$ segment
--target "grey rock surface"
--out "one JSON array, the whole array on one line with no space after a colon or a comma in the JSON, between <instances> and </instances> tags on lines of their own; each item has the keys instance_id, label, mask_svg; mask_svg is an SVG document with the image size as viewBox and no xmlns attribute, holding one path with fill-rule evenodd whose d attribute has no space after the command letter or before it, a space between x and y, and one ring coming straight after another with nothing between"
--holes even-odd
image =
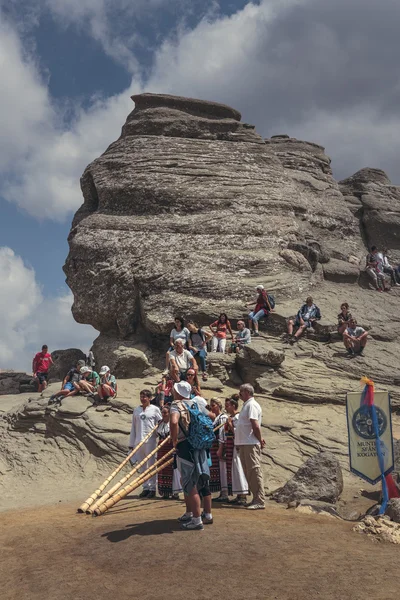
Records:
<instances>
[{"instance_id":1,"label":"grey rock surface","mask_svg":"<svg viewBox=\"0 0 400 600\"><path fill-rule=\"evenodd\" d=\"M304 499L335 503L339 498L343 490L343 480L342 471L338 459L330 452L321 452L312 456L285 485L277 490L272 494L272 498L278 502L288 502L299 501Z\"/></svg>"},{"instance_id":2,"label":"grey rock surface","mask_svg":"<svg viewBox=\"0 0 400 600\"><path fill-rule=\"evenodd\" d=\"M79 360L85 360L85 355L82 350L75 348L69 348L71 349L56 350L51 353L52 359L54 363L49 370L49 379L55 381L62 381L69 370L75 366Z\"/></svg>"},{"instance_id":3,"label":"grey rock surface","mask_svg":"<svg viewBox=\"0 0 400 600\"><path fill-rule=\"evenodd\" d=\"M389 516L391 520L397 523L400 523L400 498L390 499L386 507L385 514Z\"/></svg>"},{"instance_id":4,"label":"grey rock surface","mask_svg":"<svg viewBox=\"0 0 400 600\"><path fill-rule=\"evenodd\" d=\"M143 350L148 351L148 346L142 343L136 339L132 340L119 341L112 337L105 335L101 335L94 341L93 348L93 352L99 368L103 365L107 365L115 376L119 378L126 378L141 377L152 366Z\"/></svg>"}]
</instances>

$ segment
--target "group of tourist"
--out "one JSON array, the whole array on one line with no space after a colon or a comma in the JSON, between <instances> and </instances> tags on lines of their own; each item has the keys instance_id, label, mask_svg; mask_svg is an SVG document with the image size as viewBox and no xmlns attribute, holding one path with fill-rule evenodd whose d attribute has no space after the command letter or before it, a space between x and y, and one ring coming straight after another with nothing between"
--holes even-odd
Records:
<instances>
[{"instance_id":1,"label":"group of tourist","mask_svg":"<svg viewBox=\"0 0 400 600\"><path fill-rule=\"evenodd\" d=\"M261 466L261 449L266 445L261 432L262 413L261 408L254 398L254 388L247 383L240 387L240 392L225 400L225 410L219 398L212 398L209 404L201 395L193 396L193 386L187 381L173 382L172 391L173 401L160 408L152 403L152 393L148 390L140 391L140 406L134 409L128 450L138 449L131 459L132 464L140 465L139 472L145 471L176 448L175 461L145 481L139 498L155 498L157 489L162 498L180 499L179 493L183 491L186 505L185 513L178 519L184 530L201 530L205 524L213 524L212 505L212 493L221 492L214 502L224 502L256 510L264 508L265 500L263 478ZM209 447L194 447L191 437L193 433L192 423L196 421L196 412L208 420L214 432ZM244 403L239 413L239 397ZM246 498L251 494L252 501L247 503ZM229 495L235 496L231 501Z\"/></svg>"},{"instance_id":2,"label":"group of tourist","mask_svg":"<svg viewBox=\"0 0 400 600\"><path fill-rule=\"evenodd\" d=\"M366 258L366 271L372 282L376 290L381 292L390 290L390 288L386 285L385 274L389 274L392 286L400 286L400 266L396 268L391 265L389 260L387 247L380 250L375 246L372 246Z\"/></svg>"}]
</instances>

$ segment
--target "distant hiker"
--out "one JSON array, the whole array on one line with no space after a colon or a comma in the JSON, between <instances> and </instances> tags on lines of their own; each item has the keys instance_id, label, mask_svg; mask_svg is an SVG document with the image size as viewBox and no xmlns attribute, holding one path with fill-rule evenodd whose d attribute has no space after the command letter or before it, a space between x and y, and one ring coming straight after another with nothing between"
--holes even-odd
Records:
<instances>
[{"instance_id":1,"label":"distant hiker","mask_svg":"<svg viewBox=\"0 0 400 600\"><path fill-rule=\"evenodd\" d=\"M230 483L232 494L237 497L229 503L241 506L246 506L246 497L249 493L249 487L244 472L237 448L234 441L236 429L239 417L238 407L239 403L239 395L236 394L225 400L225 409L228 417L223 428L221 428L219 438L220 443L219 454L220 458L225 456L225 461L228 474L228 487Z\"/></svg>"},{"instance_id":2,"label":"distant hiker","mask_svg":"<svg viewBox=\"0 0 400 600\"><path fill-rule=\"evenodd\" d=\"M93 353L92 350L90 350L87 357L87 366L88 366L93 370L94 370L95 364L95 358Z\"/></svg>"},{"instance_id":3,"label":"distant hiker","mask_svg":"<svg viewBox=\"0 0 400 600\"><path fill-rule=\"evenodd\" d=\"M170 372L172 379L176 382L186 379L186 373L189 368L193 368L197 372L198 368L197 364L191 352L185 349L183 343L183 339L177 339L174 345L174 350L169 353L170 359Z\"/></svg>"},{"instance_id":4,"label":"distant hiker","mask_svg":"<svg viewBox=\"0 0 400 600\"><path fill-rule=\"evenodd\" d=\"M375 288L381 292L386 290L385 279L383 271L382 257L378 255L376 246L372 246L370 252L366 258L366 272L372 281Z\"/></svg>"},{"instance_id":5,"label":"distant hiker","mask_svg":"<svg viewBox=\"0 0 400 600\"><path fill-rule=\"evenodd\" d=\"M155 396L151 399L151 404L158 406L161 410L165 405L169 405L173 401L172 390L173 385L174 381L170 375L162 375L162 381L156 386Z\"/></svg>"},{"instance_id":6,"label":"distant hiker","mask_svg":"<svg viewBox=\"0 0 400 600\"><path fill-rule=\"evenodd\" d=\"M80 372L81 378L79 382L75 384L75 387L78 387L81 392L94 395L97 389L100 384L100 377L98 373L94 371L88 366L81 366Z\"/></svg>"},{"instance_id":7,"label":"distant hiker","mask_svg":"<svg viewBox=\"0 0 400 600\"><path fill-rule=\"evenodd\" d=\"M357 325L357 319L351 318L346 329L343 334L343 341L348 353L353 356L357 353L362 356L365 347L367 343L368 332L364 329Z\"/></svg>"},{"instance_id":8,"label":"distant hiker","mask_svg":"<svg viewBox=\"0 0 400 600\"><path fill-rule=\"evenodd\" d=\"M129 450L135 448L158 424L162 419L162 415L159 408L151 404L152 394L150 390L142 390L140 393L140 400L141 406L134 409L132 417L132 424L129 442ZM157 446L157 436L155 432L138 451L132 457L131 462L138 463L148 456ZM140 498L153 498L156 494L156 474L144 483ZM138 472L142 472L151 467L156 461L156 454L155 452Z\"/></svg>"},{"instance_id":9,"label":"distant hiker","mask_svg":"<svg viewBox=\"0 0 400 600\"><path fill-rule=\"evenodd\" d=\"M343 334L347 327L349 322L352 317L352 316L349 309L349 303L345 302L341 304L340 311L341 311L338 315L338 332L339 334Z\"/></svg>"},{"instance_id":10,"label":"distant hiker","mask_svg":"<svg viewBox=\"0 0 400 600\"><path fill-rule=\"evenodd\" d=\"M262 437L261 429L262 415L262 411L260 406L254 398L254 388L249 384L243 384L240 388L239 394L243 404L235 429L235 446L239 451L239 456L250 491L253 496L253 500L246 508L256 510L265 508L265 498L263 476L261 464L261 450L265 445L265 441Z\"/></svg>"},{"instance_id":11,"label":"distant hiker","mask_svg":"<svg viewBox=\"0 0 400 600\"><path fill-rule=\"evenodd\" d=\"M298 312L295 320L290 319L288 323L288 334L291 336L290 343L295 343L307 328L312 328L315 322L321 319L321 315L320 310L316 304L314 304L312 296L308 296L305 303ZM293 335L294 326L298 329L294 335Z\"/></svg>"},{"instance_id":12,"label":"distant hiker","mask_svg":"<svg viewBox=\"0 0 400 600\"><path fill-rule=\"evenodd\" d=\"M199 328L197 324L193 321L188 321L188 328L190 332L189 341L189 349L191 353L194 357L198 356L200 363L200 369L202 373L202 377L204 381L208 379L207 370L206 360L207 352L207 341L212 338L212 335L206 331Z\"/></svg>"},{"instance_id":13,"label":"distant hiker","mask_svg":"<svg viewBox=\"0 0 400 600\"><path fill-rule=\"evenodd\" d=\"M394 268L392 266L389 261L388 254L388 248L383 248L382 252L378 254L381 255L383 272L390 275L391 279L392 285L396 286L400 286L400 279L398 271Z\"/></svg>"},{"instance_id":14,"label":"distant hiker","mask_svg":"<svg viewBox=\"0 0 400 600\"><path fill-rule=\"evenodd\" d=\"M106 401L110 398L115 397L117 392L117 385L115 376L111 374L109 366L102 366L99 373L100 377L100 383L97 389L97 392L101 401Z\"/></svg>"},{"instance_id":15,"label":"distant hiker","mask_svg":"<svg viewBox=\"0 0 400 600\"><path fill-rule=\"evenodd\" d=\"M274 307L271 305L269 296L263 285L259 284L256 288L257 293L257 297L256 304L254 310L249 313L248 328L254 330L253 336L259 336L259 320L264 318L268 318L271 311ZM247 306L252 306L253 302L247 304Z\"/></svg>"},{"instance_id":16,"label":"distant hiker","mask_svg":"<svg viewBox=\"0 0 400 600\"><path fill-rule=\"evenodd\" d=\"M185 495L186 511L178 520L181 524L182 529L189 530L200 530L204 528L203 524L213 524L213 519L211 509L211 493L209 488L210 470L207 459L207 453L205 448L195 449L189 441L194 428L190 426L203 422L197 417L193 424L191 420L196 418L191 414L202 415L205 419L204 426L211 425L208 429L212 438L214 437L212 429L212 414L207 410L205 398L198 397L190 400L191 387L188 382L175 383L173 390L174 400L170 409L170 431L173 444L176 448L178 468L180 472L182 487ZM201 497L203 501L204 512L201 512Z\"/></svg>"},{"instance_id":17,"label":"distant hiker","mask_svg":"<svg viewBox=\"0 0 400 600\"><path fill-rule=\"evenodd\" d=\"M50 353L48 353L48 346L43 344L41 352L38 352L33 359L32 368L33 377L38 380L38 392L41 393L46 389L48 381L48 372L51 365L54 364Z\"/></svg>"},{"instance_id":18,"label":"distant hiker","mask_svg":"<svg viewBox=\"0 0 400 600\"><path fill-rule=\"evenodd\" d=\"M169 366L170 354L174 349L175 343L180 338L183 342L183 347L187 350L189 339L189 331L184 325L184 321L182 317L176 317L174 320L174 327L170 333L170 346L166 354L166 370L165 374L167 374Z\"/></svg>"},{"instance_id":19,"label":"distant hiker","mask_svg":"<svg viewBox=\"0 0 400 600\"><path fill-rule=\"evenodd\" d=\"M228 486L226 466L226 461L220 459L218 455L219 453L219 445L220 429L215 432L215 440L210 450L211 461L212 463L210 469L210 489L211 493L219 491L220 493L219 497L215 498L214 501L219 502L224 502L228 501ZM212 412L214 416L213 425L214 429L226 422L227 416L223 410L222 402L217 398L211 398L210 403L211 412Z\"/></svg>"},{"instance_id":20,"label":"distant hiker","mask_svg":"<svg viewBox=\"0 0 400 600\"><path fill-rule=\"evenodd\" d=\"M182 490L179 471L175 461L173 464L169 465L159 472L157 479L157 485L159 494L165 499L172 497L175 501L180 499L179 494ZM161 412L162 416L162 421L158 424L157 433L159 444L169 436L170 432L170 409L169 404L163 407ZM166 443L157 451L157 461L161 459L173 448L172 441Z\"/></svg>"},{"instance_id":21,"label":"distant hiker","mask_svg":"<svg viewBox=\"0 0 400 600\"><path fill-rule=\"evenodd\" d=\"M243 346L247 345L251 343L251 334L250 329L245 327L245 322L241 320L237 322L237 327L238 331L231 346L231 351L238 353L243 347Z\"/></svg>"},{"instance_id":22,"label":"distant hiker","mask_svg":"<svg viewBox=\"0 0 400 600\"><path fill-rule=\"evenodd\" d=\"M227 317L226 313L220 313L219 318L210 325L210 329L214 335L212 339L212 352L218 352L225 353L227 333L229 331L233 343L234 338L230 322Z\"/></svg>"}]
</instances>

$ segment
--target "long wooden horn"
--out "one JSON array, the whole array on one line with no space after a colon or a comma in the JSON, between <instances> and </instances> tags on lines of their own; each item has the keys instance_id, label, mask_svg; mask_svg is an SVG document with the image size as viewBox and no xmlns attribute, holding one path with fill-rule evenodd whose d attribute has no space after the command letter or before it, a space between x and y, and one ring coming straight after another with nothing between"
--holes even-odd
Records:
<instances>
[{"instance_id":1,"label":"long wooden horn","mask_svg":"<svg viewBox=\"0 0 400 600\"><path fill-rule=\"evenodd\" d=\"M99 516L103 514L131 492L139 487L149 479L173 462L174 458L173 457L165 462L166 458L175 452L175 448L173 448L153 465L148 469L139 477L116 493L103 504L95 509L92 516Z\"/></svg>"},{"instance_id":2,"label":"long wooden horn","mask_svg":"<svg viewBox=\"0 0 400 600\"><path fill-rule=\"evenodd\" d=\"M107 486L112 480L121 470L129 461L131 458L139 449L151 436L157 429L158 425L156 425L145 437L128 455L122 462L111 474L99 487L77 510L78 513L84 513L95 501Z\"/></svg>"},{"instance_id":3,"label":"long wooden horn","mask_svg":"<svg viewBox=\"0 0 400 600\"><path fill-rule=\"evenodd\" d=\"M107 492L98 500L96 502L86 509L86 514L92 514L95 510L99 506L103 504L125 483L147 462L149 458L155 454L158 450L161 447L168 441L170 440L170 436L169 436L164 440L124 477Z\"/></svg>"}]
</instances>

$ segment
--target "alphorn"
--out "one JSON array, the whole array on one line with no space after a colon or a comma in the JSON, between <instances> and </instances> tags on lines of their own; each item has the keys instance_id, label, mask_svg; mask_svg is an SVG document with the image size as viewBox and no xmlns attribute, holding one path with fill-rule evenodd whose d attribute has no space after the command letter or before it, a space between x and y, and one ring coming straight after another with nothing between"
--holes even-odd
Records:
<instances>
[{"instance_id":1,"label":"alphorn","mask_svg":"<svg viewBox=\"0 0 400 600\"><path fill-rule=\"evenodd\" d=\"M77 510L78 513L84 513L92 505L107 486L112 480L121 470L129 461L130 459L139 449L151 436L156 430L158 425L151 430L139 444L135 447L115 470L111 474L99 487Z\"/></svg>"},{"instance_id":2,"label":"alphorn","mask_svg":"<svg viewBox=\"0 0 400 600\"><path fill-rule=\"evenodd\" d=\"M170 436L169 436L164 440L124 477L107 492L98 500L87 509L86 510L86 514L92 514L96 508L104 503L125 483L147 462L149 458L155 454L158 450L161 447L168 441L170 441Z\"/></svg>"},{"instance_id":3,"label":"alphorn","mask_svg":"<svg viewBox=\"0 0 400 600\"><path fill-rule=\"evenodd\" d=\"M99 516L103 514L121 500L134 490L139 487L149 479L173 462L174 458L173 457L165 462L166 458L175 452L175 448L173 448L140 476L131 483L127 485L101 505L96 508L93 512L93 516Z\"/></svg>"},{"instance_id":4,"label":"alphorn","mask_svg":"<svg viewBox=\"0 0 400 600\"><path fill-rule=\"evenodd\" d=\"M153 465L146 470L141 476L126 486L118 493L113 495L113 489L119 489L123 483L124 483L130 478L131 474L122 479L119 485L115 486L97 502L91 509L87 511L87 514L93 514L93 516L99 516L105 512L126 496L128 494L161 470L161 468L156 469L153 473L153 471L157 465L161 465L162 469L162 461L170 455L176 449L174 448ZM164 443L170 439L169 435L156 449L145 458L142 462L146 462ZM222 423L213 430L215 432L219 430L225 423ZM151 472L150 476L146 475ZM167 463L172 463L172 460Z\"/></svg>"}]
</instances>

